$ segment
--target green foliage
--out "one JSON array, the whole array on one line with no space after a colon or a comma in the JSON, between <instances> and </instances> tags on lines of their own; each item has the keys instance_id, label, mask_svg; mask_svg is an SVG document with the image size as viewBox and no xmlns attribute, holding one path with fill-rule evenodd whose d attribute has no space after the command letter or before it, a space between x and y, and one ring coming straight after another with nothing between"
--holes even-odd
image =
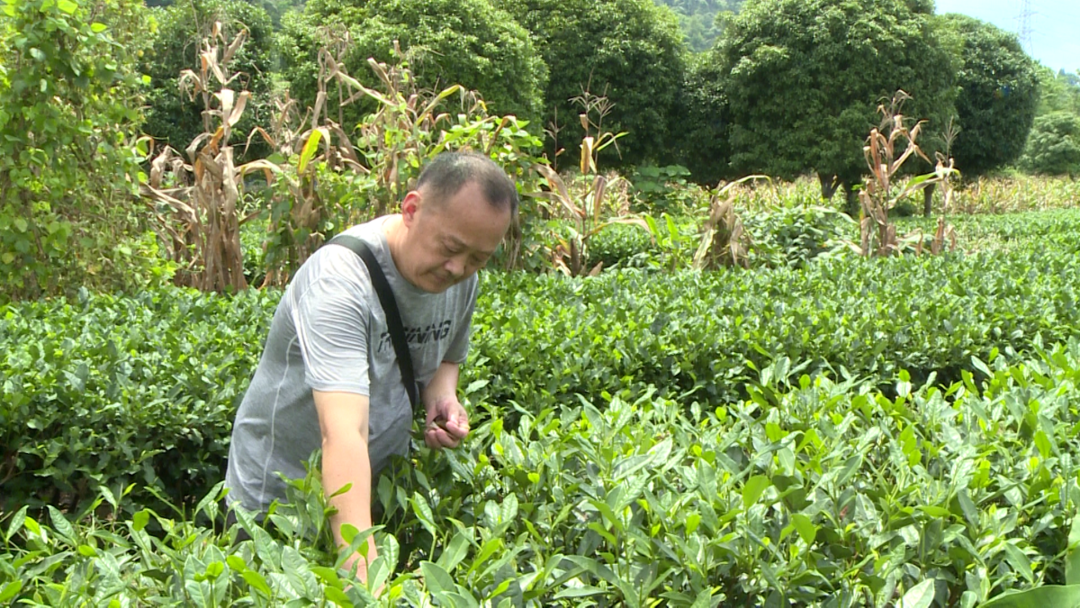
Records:
<instances>
[{"instance_id":1,"label":"green foliage","mask_svg":"<svg viewBox=\"0 0 1080 608\"><path fill-rule=\"evenodd\" d=\"M693 180L700 184L716 184L722 179L731 178L733 173L729 165L731 159L730 136L731 125L720 67L711 54L701 53L688 58L684 86L684 96L680 107L682 118L676 130L678 137L675 152L676 158L689 169Z\"/></svg>"},{"instance_id":2,"label":"green foliage","mask_svg":"<svg viewBox=\"0 0 1080 608\"><path fill-rule=\"evenodd\" d=\"M1011 364L1000 354L972 360L982 380L969 373L945 387L919 386L903 370L887 380L894 388L887 396L861 383L802 375L788 388L776 381L794 371L786 357L761 370L760 383L745 400L718 405L703 403L697 395L665 400L650 388L576 399L531 411L519 405L477 402L478 418L468 441L458 450L435 453L421 446L397 477L380 479L374 495L387 523L374 533L379 551L368 588L337 568L346 554L327 550L323 488L315 474L289 484L290 504L273 507L270 533L239 512L239 525L219 532L198 522L219 521L220 485L177 515L141 507L126 491L102 491L99 499L73 521L56 507L7 513L0 527L0 598L53 606L75 602L213 606L236 602L260 606L318 603L346 606L372 602L367 590L383 584L382 604L470 606L502 600L524 606L581 606L583 601L631 606L761 605L926 606L954 597L961 606L974 606L1006 591L1072 581L1075 550L1069 529L1080 501L1076 400L1080 398L1080 344L1073 341ZM345 535L360 547L369 531ZM234 542L240 527L254 539Z\"/></svg>"},{"instance_id":3,"label":"green foliage","mask_svg":"<svg viewBox=\"0 0 1080 608\"><path fill-rule=\"evenodd\" d=\"M592 268L601 263L603 269L643 267L649 264L656 257L657 249L649 234L639 226L623 224L613 224L594 236L590 241L585 266Z\"/></svg>"},{"instance_id":4,"label":"green foliage","mask_svg":"<svg viewBox=\"0 0 1080 608\"><path fill-rule=\"evenodd\" d=\"M669 7L677 14L680 26L684 33L689 49L696 52L701 52L710 49L723 30L718 24L718 18L722 13L737 14L745 0L653 0L659 5L665 5Z\"/></svg>"},{"instance_id":5,"label":"green foliage","mask_svg":"<svg viewBox=\"0 0 1080 608\"><path fill-rule=\"evenodd\" d=\"M141 70L150 77L152 87L147 97L148 110L143 130L161 145L168 145L179 151L185 150L204 129L203 106L199 99L193 100L181 91L178 81L182 71L188 69L199 72L199 54L203 51L202 42L209 37L215 22L221 22L226 39L231 41L240 30L247 29L247 40L231 62L232 69L240 76L228 86L235 91L245 90L253 93L241 119L234 129L242 142L256 125L268 127L273 109L271 94L274 68L273 25L265 10L245 0L194 0L173 5L155 12L159 25L151 46L142 57ZM246 156L240 148L239 158L265 156L267 149L261 138L252 139L252 148Z\"/></svg>"},{"instance_id":6,"label":"green foliage","mask_svg":"<svg viewBox=\"0 0 1080 608\"><path fill-rule=\"evenodd\" d=\"M841 255L817 256L812 263L739 272L661 274L623 271L575 282L549 277L489 277L478 308L475 361L466 374L489 382L483 391L490 402L561 403L576 393L591 395L644 381L675 395L694 390L701 398L723 402L740 397L747 383L779 353L808 366L807 372L844 369L856 377L881 378L907 368L917 381L936 371L939 379L957 380L973 355L984 356L995 345L1006 342L1019 352L1028 348L1037 333L1047 340L1063 339L1077 323L1070 310L1079 296L1069 282L1080 272L1070 240L1076 214L1048 219L1041 227L1064 232L1022 239L1005 258L991 251L970 256L951 254L937 257L855 261ZM1039 281L1016 281L1014 276L1040 276ZM482 310L503 311L489 317Z\"/></svg>"},{"instance_id":7,"label":"green foliage","mask_svg":"<svg viewBox=\"0 0 1080 608\"><path fill-rule=\"evenodd\" d=\"M808 263L819 255L834 250L839 242L850 237L856 225L848 216L834 209L804 203L796 205L783 207L770 212L747 213L742 216L746 231L750 234L753 244L751 251L751 265L780 265L801 266Z\"/></svg>"},{"instance_id":8,"label":"green foliage","mask_svg":"<svg viewBox=\"0 0 1080 608\"><path fill-rule=\"evenodd\" d=\"M601 126L603 130L615 133L626 131L628 135L601 155L601 164L606 167L630 166L650 161L668 164L674 144L684 67L684 45L675 17L665 8L655 6L651 0L498 0L500 4L533 34L537 51L551 71L544 99L543 125L550 133L554 122L558 127L557 138L549 142L548 154L551 159L560 148L566 151L556 161L558 168L578 164L583 129L577 118L582 109L570 100L587 90L594 95L605 96L613 105Z\"/></svg>"},{"instance_id":9,"label":"green foliage","mask_svg":"<svg viewBox=\"0 0 1080 608\"><path fill-rule=\"evenodd\" d=\"M874 110L901 88L915 99L903 108L909 117L930 120L930 129L944 128L945 118L953 113L955 60L940 38L929 3L908 3L889 0L751 0L732 21L713 58L720 65L720 76L731 119L732 166L740 173L762 173L790 178L810 171L848 185L858 184L867 167L862 151L867 132L879 122ZM923 145L929 153L936 147Z\"/></svg>"},{"instance_id":10,"label":"green foliage","mask_svg":"<svg viewBox=\"0 0 1080 608\"><path fill-rule=\"evenodd\" d=\"M697 203L696 198L686 178L690 176L690 170L680 165L668 165L664 166L644 165L635 168L629 177L633 190L634 199L631 210L656 213L667 212L679 213L687 211Z\"/></svg>"},{"instance_id":11,"label":"green foliage","mask_svg":"<svg viewBox=\"0 0 1080 608\"><path fill-rule=\"evenodd\" d=\"M961 37L963 45L957 83L961 91L955 103L960 130L952 149L958 168L966 178L973 178L1014 162L1020 157L1032 125L1039 97L1037 74L1034 61L1024 52L1015 35L1004 31L991 24L959 14L943 16L944 23Z\"/></svg>"},{"instance_id":12,"label":"green foliage","mask_svg":"<svg viewBox=\"0 0 1080 608\"><path fill-rule=\"evenodd\" d=\"M65 0L8 0L0 13L0 300L63 292L82 284L126 288L144 278L123 263L132 260L130 242L144 232L134 211L136 159L135 138L140 120L141 85L134 68L134 58L144 44L143 33L152 26L141 3L120 0L91 4ZM127 255L112 255L118 243L128 249Z\"/></svg>"},{"instance_id":13,"label":"green foliage","mask_svg":"<svg viewBox=\"0 0 1080 608\"><path fill-rule=\"evenodd\" d=\"M1080 85L1075 74L1057 73L1047 67L1039 65L1038 71L1040 88L1040 98L1038 108L1038 116L1054 112L1069 112L1080 116Z\"/></svg>"},{"instance_id":14,"label":"green foliage","mask_svg":"<svg viewBox=\"0 0 1080 608\"><path fill-rule=\"evenodd\" d=\"M366 62L371 57L381 62L396 62L400 58L392 57L395 39L405 51L419 88L441 90L455 83L479 92L494 115L513 114L523 120L534 120L541 115L542 94L548 73L526 31L506 13L492 5L491 0L398 0L345 3L329 0L308 2L304 12L285 18L280 42L285 66L284 73L293 96L305 107L315 105L320 74L316 53L329 39L323 26L345 29L350 37L342 46L342 62L348 74L373 89L380 84ZM332 114L348 131L377 106L370 101L345 108L340 120L336 112ZM330 90L328 102L333 106L339 102L337 91Z\"/></svg>"},{"instance_id":15,"label":"green foliage","mask_svg":"<svg viewBox=\"0 0 1080 608\"><path fill-rule=\"evenodd\" d=\"M1080 116L1067 112L1053 112L1036 118L1021 163L1024 169L1034 173L1046 175L1065 175L1074 176L1080 173Z\"/></svg>"},{"instance_id":16,"label":"green foliage","mask_svg":"<svg viewBox=\"0 0 1080 608\"><path fill-rule=\"evenodd\" d=\"M278 295L251 291L229 299L173 288L132 298L84 294L70 301L42 301L0 309L0 340L9 345L0 361L0 430L0 481L0 511L9 511L17 505L47 503L82 508L104 484L115 491L131 482L162 493L177 502L206 492L222 475L234 411L255 367ZM142 490L132 498L143 504L153 504L153 497Z\"/></svg>"},{"instance_id":17,"label":"green foliage","mask_svg":"<svg viewBox=\"0 0 1080 608\"><path fill-rule=\"evenodd\" d=\"M625 270L572 281L551 275L487 273L474 321L473 355L464 380L475 400L503 404L514 401L533 412L567 403L575 394L596 395L655 384L670 399L691 392L709 402L724 403L742 398L781 353L792 362L788 373L771 372L777 383L795 382L798 374L834 369L879 384L906 368L917 382L935 372L942 383L959 380L975 355L985 359L994 346L1007 341L1011 354L1032 350L1039 339L1064 340L1080 327L1080 269L1075 246L1080 219L1074 211L984 221L982 237L1014 242L1011 252L919 259L862 260L820 255L805 263L820 242L775 229L773 240L790 262L748 272L695 273ZM9 511L17 504L87 504L103 483L112 489L135 482L148 487L132 499L150 505L149 487L177 502L206 492L220 478L236 404L252 374L280 293L270 290L228 297L172 288L133 298L85 295L77 300L27 303L0 308L0 340L10 346L0 358L0 480L4 480L0 510ZM618 226L598 237L597 253L652 248L643 229ZM828 228L822 219L798 219L794 208L790 224Z\"/></svg>"}]
</instances>

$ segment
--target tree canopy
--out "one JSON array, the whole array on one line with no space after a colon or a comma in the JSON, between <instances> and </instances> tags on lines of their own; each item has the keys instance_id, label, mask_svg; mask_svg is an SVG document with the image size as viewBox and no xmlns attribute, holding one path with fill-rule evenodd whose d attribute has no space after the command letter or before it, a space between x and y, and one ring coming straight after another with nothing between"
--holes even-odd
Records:
<instances>
[{"instance_id":1,"label":"tree canopy","mask_svg":"<svg viewBox=\"0 0 1080 608\"><path fill-rule=\"evenodd\" d=\"M953 110L955 70L953 56L939 38L930 2L879 0L750 0L730 24L714 55L731 117L732 167L740 173L762 172L788 178L811 171L826 179L834 176L847 186L857 183L867 167L861 149L869 130L880 122L875 108L900 88L914 98L904 107L905 115L930 121L930 128L941 128Z\"/></svg>"},{"instance_id":2,"label":"tree canopy","mask_svg":"<svg viewBox=\"0 0 1080 608\"><path fill-rule=\"evenodd\" d=\"M680 119L677 114L684 74L684 43L675 17L667 7L658 7L648 0L500 0L500 4L508 10L533 34L540 55L551 70L544 103L545 125L556 118L560 127L558 146L566 149L566 158L572 163L583 134L577 117L583 108L570 100L586 89L597 95L605 95L613 105L603 124L606 131L626 131L627 135L618 141L622 157L616 156L614 146L608 148L602 157L608 165L630 165L646 161L668 159L673 144L672 124Z\"/></svg>"},{"instance_id":3,"label":"tree canopy","mask_svg":"<svg viewBox=\"0 0 1080 608\"><path fill-rule=\"evenodd\" d=\"M1049 175L1066 175L1075 176L1080 174L1080 118L1070 112L1056 111L1036 118L1021 163L1022 168L1034 173Z\"/></svg>"},{"instance_id":4,"label":"tree canopy","mask_svg":"<svg viewBox=\"0 0 1080 608\"><path fill-rule=\"evenodd\" d=\"M349 31L351 42L342 59L349 74L369 86L375 86L375 76L366 61L370 56L384 63L390 61L395 39L411 60L410 68L423 88L441 88L456 84L479 91L493 113L513 114L533 122L540 118L542 94L546 78L546 69L525 29L488 0L391 0L348 2L321 0L309 2L302 15L287 15L283 22L281 48L291 92L305 106L314 105L319 71L316 54L325 37L319 30L324 26L339 26ZM365 109L370 110L370 105L360 104L347 108L345 122L350 126L358 122Z\"/></svg>"},{"instance_id":5,"label":"tree canopy","mask_svg":"<svg viewBox=\"0 0 1080 608\"><path fill-rule=\"evenodd\" d=\"M679 23L685 35L687 44L692 51L701 52L710 49L722 32L722 28L717 24L717 17L724 13L737 14L745 0L654 0L659 5L669 6L678 16Z\"/></svg>"},{"instance_id":6,"label":"tree canopy","mask_svg":"<svg viewBox=\"0 0 1080 608\"><path fill-rule=\"evenodd\" d=\"M1068 112L1080 117L1080 75L1063 72L1056 73L1052 70L1044 66L1039 66L1038 71L1040 94L1037 110L1037 115L1042 115L1054 112Z\"/></svg>"},{"instance_id":7,"label":"tree canopy","mask_svg":"<svg viewBox=\"0 0 1080 608\"><path fill-rule=\"evenodd\" d=\"M1038 78L1034 63L1023 50L1015 36L992 25L964 15L950 14L943 18L948 26L956 32L962 40L961 59L957 82L961 91L955 103L960 129L951 151L960 171L970 178L1016 161L1022 153L1034 120L1039 97Z\"/></svg>"}]
</instances>

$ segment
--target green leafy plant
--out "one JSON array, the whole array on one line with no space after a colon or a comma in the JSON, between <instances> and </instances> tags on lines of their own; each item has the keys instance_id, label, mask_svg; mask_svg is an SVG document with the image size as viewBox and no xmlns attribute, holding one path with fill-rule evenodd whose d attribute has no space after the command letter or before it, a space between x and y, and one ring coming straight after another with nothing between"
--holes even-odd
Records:
<instances>
[{"instance_id":1,"label":"green leafy plant","mask_svg":"<svg viewBox=\"0 0 1080 608\"><path fill-rule=\"evenodd\" d=\"M634 202L632 207L636 211L654 213L677 213L685 211L695 203L693 188L687 181L691 171L680 165L670 165L661 167L648 165L635 168L629 179L634 189Z\"/></svg>"},{"instance_id":2,"label":"green leafy plant","mask_svg":"<svg viewBox=\"0 0 1080 608\"><path fill-rule=\"evenodd\" d=\"M141 82L134 67L135 56L145 44L142 34L153 26L143 6L126 0L113 0L95 4L66 0L9 0L0 9L0 301L74 292L78 285L129 287L139 284L141 264L124 264L135 259L131 244L144 234L134 205L138 154L134 146L140 119Z\"/></svg>"}]
</instances>

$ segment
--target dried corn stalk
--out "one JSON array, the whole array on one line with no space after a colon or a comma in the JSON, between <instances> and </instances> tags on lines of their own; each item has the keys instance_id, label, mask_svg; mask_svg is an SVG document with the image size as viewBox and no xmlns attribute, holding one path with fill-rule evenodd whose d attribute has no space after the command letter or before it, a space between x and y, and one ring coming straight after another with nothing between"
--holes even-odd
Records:
<instances>
[{"instance_id":1,"label":"dried corn stalk","mask_svg":"<svg viewBox=\"0 0 1080 608\"><path fill-rule=\"evenodd\" d=\"M945 185L947 205L951 199L951 191L948 186L948 179L955 172L951 160L946 164L940 156L934 173L919 176L909 179L894 193L896 178L904 163L914 155L931 162L915 141L924 123L920 121L909 129L901 110L903 103L911 97L901 90L897 92L888 108L881 104L878 109L883 118L880 127L872 129L863 151L871 174L859 194L861 207L860 242L856 250L861 255L888 256L912 245L917 252L922 252L921 231L898 238L895 225L889 222L888 213L898 202L929 186L940 183ZM896 154L901 145L904 150Z\"/></svg>"},{"instance_id":2,"label":"dried corn stalk","mask_svg":"<svg viewBox=\"0 0 1080 608\"><path fill-rule=\"evenodd\" d=\"M752 243L750 237L744 230L742 221L735 212L734 195L736 186L751 181L761 180L772 181L765 175L750 175L730 183L718 189L711 194L709 215L702 226L700 242L693 259L692 265L694 269L714 269L722 266L731 267L737 266L745 268L749 267L748 253Z\"/></svg>"},{"instance_id":3,"label":"dried corn stalk","mask_svg":"<svg viewBox=\"0 0 1080 608\"><path fill-rule=\"evenodd\" d=\"M247 288L239 237L239 225L251 218L239 218L238 205L243 177L253 171L277 172L276 164L258 160L237 167L230 141L233 128L241 118L250 95L247 91L236 92L228 87L240 74L230 70L229 64L246 39L246 29L237 34L231 42L227 41L220 22L214 24L210 37L203 41L199 71L183 70L179 85L193 98L200 96L204 105L204 132L195 138L185 150L186 162L171 147L166 147L152 162L151 175L142 189L144 195L171 213L158 213L161 234L170 258L181 266L176 279L180 284L206 291L238 291ZM171 175L171 187L166 186L166 174Z\"/></svg>"}]
</instances>

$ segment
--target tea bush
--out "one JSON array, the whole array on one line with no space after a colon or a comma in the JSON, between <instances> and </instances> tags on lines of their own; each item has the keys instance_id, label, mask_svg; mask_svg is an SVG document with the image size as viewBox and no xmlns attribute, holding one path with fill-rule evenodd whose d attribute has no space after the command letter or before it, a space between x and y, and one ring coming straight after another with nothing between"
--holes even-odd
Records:
<instances>
[{"instance_id":1,"label":"tea bush","mask_svg":"<svg viewBox=\"0 0 1080 608\"><path fill-rule=\"evenodd\" d=\"M75 508L97 494L99 485L109 485L115 490L131 482L153 488L176 501L204 494L221 474L235 409L256 365L278 294L253 291L229 298L172 288L131 298L83 294L77 299L38 302L0 309L0 339L10 346L0 358L0 436L1 510L16 504L47 504ZM143 493L132 498L153 505L153 496Z\"/></svg>"},{"instance_id":2,"label":"tea bush","mask_svg":"<svg viewBox=\"0 0 1080 608\"><path fill-rule=\"evenodd\" d=\"M1059 217L1026 234L1060 230L1060 235L1042 240L1025 237L1007 255L993 250L970 255L864 260L826 254L805 265L706 274L628 269L574 281L552 275L486 273L474 323L473 348L462 378L477 403L514 404L531 413L607 392L614 395L657 385L661 398L683 401L684 394L714 406L740 401L756 388L766 395L795 383L801 374L859 378L891 394L890 382L903 368L918 385L932 376L947 385L960 380L965 371L983 375L971 357L986 359L995 347L1010 358L1032 351L1038 340L1057 342L1078 334L1080 261L1076 254L1075 224ZM225 297L170 288L132 298L83 294L81 298L27 303L0 308L0 338L8 346L0 357L0 510L22 504L78 507L89 502L103 483L115 490L134 481L141 485L131 500L149 506L158 504L150 489L177 503L205 494L220 477L237 401L252 374L280 292L270 290Z\"/></svg>"},{"instance_id":3,"label":"tea bush","mask_svg":"<svg viewBox=\"0 0 1080 608\"><path fill-rule=\"evenodd\" d=\"M419 445L399 477L379 481L376 500L385 513L370 589L384 584L383 604L476 606L485 601L498 606L667 605L675 606L776 605L821 606L976 605L1004 591L1064 581L1070 534L1080 497L1080 468L1074 455L1080 447L1080 341L1052 348L1035 347L1030 359L1010 365L999 355L975 362L986 380L978 384L970 372L948 387L916 386L903 370L887 380L895 389L888 396L863 383L802 375L790 388L770 394L754 388L746 399L719 406L703 404L695 395L666 400L649 387L623 395L568 399L537 410L473 400L478 419L469 440L457 451L434 453ZM208 528L198 521L218 520L216 487L193 509L174 513L124 508L132 496L105 490L94 506L74 522L54 506L39 512L22 509L3 518L0 557L0 601L214 606L234 602L265 606L289 603L350 605L370 601L369 592L337 567L345 557L326 551L323 489L311 475L290 487L291 506L272 509L272 535L241 514L239 523L254 539L235 543L236 529Z\"/></svg>"}]
</instances>

